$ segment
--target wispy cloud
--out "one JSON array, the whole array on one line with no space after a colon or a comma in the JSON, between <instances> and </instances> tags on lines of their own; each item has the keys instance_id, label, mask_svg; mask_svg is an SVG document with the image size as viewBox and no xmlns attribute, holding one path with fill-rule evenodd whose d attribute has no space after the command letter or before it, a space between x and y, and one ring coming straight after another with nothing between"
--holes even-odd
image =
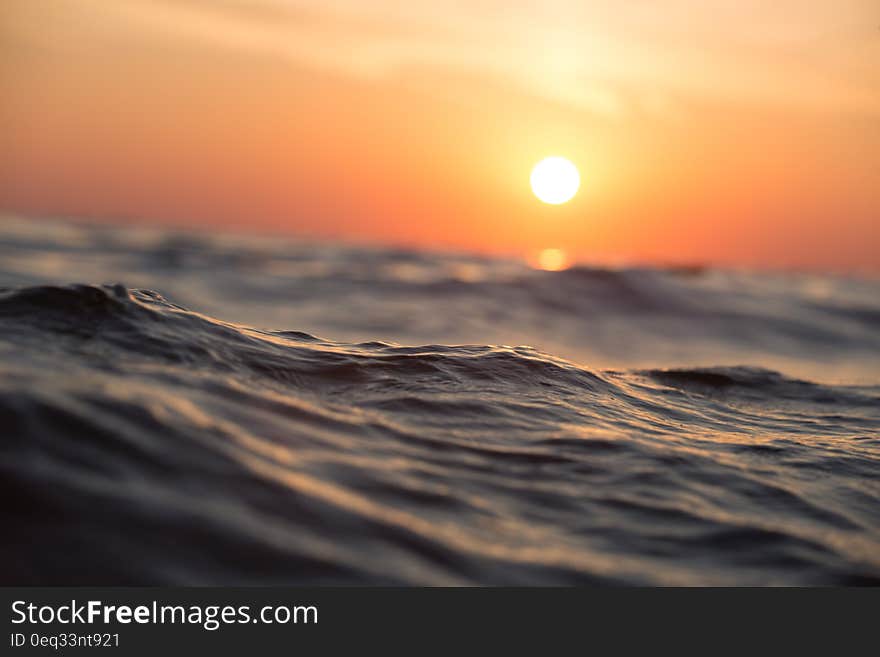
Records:
<instances>
[{"instance_id":1,"label":"wispy cloud","mask_svg":"<svg viewBox=\"0 0 880 657\"><path fill-rule=\"evenodd\" d=\"M532 94L607 115L623 115L632 110L674 114L679 101L693 99L796 107L805 110L880 114L880 40L875 2L868 0L784 0L780 2L675 0L665 2L588 3L559 0L515 2L423 2L324 0L58 0L47 14L65 4L90 13L88 30L131 39L179 39L201 47L242 49L348 75L378 79L416 72L446 71L485 75L517 86ZM29 0L32 13L41 0Z\"/></svg>"}]
</instances>

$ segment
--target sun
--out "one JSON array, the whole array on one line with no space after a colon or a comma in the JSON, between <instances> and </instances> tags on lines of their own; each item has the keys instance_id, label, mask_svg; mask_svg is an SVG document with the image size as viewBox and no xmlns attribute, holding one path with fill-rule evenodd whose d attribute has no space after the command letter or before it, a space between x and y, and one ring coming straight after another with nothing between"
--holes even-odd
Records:
<instances>
[{"instance_id":1,"label":"sun","mask_svg":"<svg viewBox=\"0 0 880 657\"><path fill-rule=\"evenodd\" d=\"M556 205L569 201L576 193L580 184L580 177L577 169L571 161L562 157L554 156L545 158L536 164L532 170L530 180L532 189L537 198L546 203Z\"/></svg>"}]
</instances>

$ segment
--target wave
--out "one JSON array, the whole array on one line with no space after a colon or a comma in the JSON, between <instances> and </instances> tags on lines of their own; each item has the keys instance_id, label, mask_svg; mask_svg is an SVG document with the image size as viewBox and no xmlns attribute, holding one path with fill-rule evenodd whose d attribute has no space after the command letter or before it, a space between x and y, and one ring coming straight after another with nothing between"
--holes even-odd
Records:
<instances>
[{"instance_id":1,"label":"wave","mask_svg":"<svg viewBox=\"0 0 880 657\"><path fill-rule=\"evenodd\" d=\"M71 280L126 281L129 286L158 290L181 305L240 325L299 330L349 343L379 340L404 344L528 344L564 358L603 369L690 368L743 365L783 372L792 377L824 383L880 383L880 280L812 273L736 271L706 267L618 268L577 266L560 272L536 271L519 260L463 254L234 236L174 233L169 231L37 222L0 216L0 285L27 287L60 284Z\"/></svg>"},{"instance_id":2,"label":"wave","mask_svg":"<svg viewBox=\"0 0 880 657\"><path fill-rule=\"evenodd\" d=\"M528 346L450 345L403 346L389 342L337 342L300 331L262 331L193 312L149 290L113 286L43 285L2 289L0 293L0 426L5 427L0 475L5 526L15 528L0 546L3 584L880 584L880 437L880 386L830 384L797 379L760 367L667 368L592 370ZM626 296L627 279L600 273L598 285L610 284L618 301ZM595 273L575 270L565 275L581 282Z\"/></svg>"}]
</instances>

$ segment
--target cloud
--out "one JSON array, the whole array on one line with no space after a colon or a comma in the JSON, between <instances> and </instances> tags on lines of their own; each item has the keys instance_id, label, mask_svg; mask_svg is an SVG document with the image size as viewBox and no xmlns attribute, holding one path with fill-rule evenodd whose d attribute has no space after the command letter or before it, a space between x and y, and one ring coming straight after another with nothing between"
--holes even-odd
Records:
<instances>
[{"instance_id":1,"label":"cloud","mask_svg":"<svg viewBox=\"0 0 880 657\"><path fill-rule=\"evenodd\" d=\"M44 14L56 13L60 4L86 15L78 23L109 38L159 40L176 39L197 47L231 49L289 60L302 66L376 80L414 71L481 74L515 85L534 95L607 116L624 116L631 110L669 116L680 114L680 100L704 100L789 107L812 111L880 114L880 71L870 63L880 61L880 39L876 38L876 14L870 0L786 0L769 4L758 0L732 1L672 0L662 3L586 3L561 0L511 2L406 2L379 0L369 3L335 0L56 0ZM27 0L32 16L46 0Z\"/></svg>"}]
</instances>

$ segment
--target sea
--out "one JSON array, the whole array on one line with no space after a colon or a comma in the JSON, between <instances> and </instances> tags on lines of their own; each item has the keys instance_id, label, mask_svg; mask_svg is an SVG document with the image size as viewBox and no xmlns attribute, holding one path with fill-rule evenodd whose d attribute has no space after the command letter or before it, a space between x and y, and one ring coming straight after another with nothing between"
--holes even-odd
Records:
<instances>
[{"instance_id":1,"label":"sea","mask_svg":"<svg viewBox=\"0 0 880 657\"><path fill-rule=\"evenodd\" d=\"M536 586L606 585L739 586L880 585L880 278L864 275L677 267L578 265L556 272L534 269L523 258L314 240L32 219L8 214L0 217L0 565L1 584Z\"/></svg>"}]
</instances>

